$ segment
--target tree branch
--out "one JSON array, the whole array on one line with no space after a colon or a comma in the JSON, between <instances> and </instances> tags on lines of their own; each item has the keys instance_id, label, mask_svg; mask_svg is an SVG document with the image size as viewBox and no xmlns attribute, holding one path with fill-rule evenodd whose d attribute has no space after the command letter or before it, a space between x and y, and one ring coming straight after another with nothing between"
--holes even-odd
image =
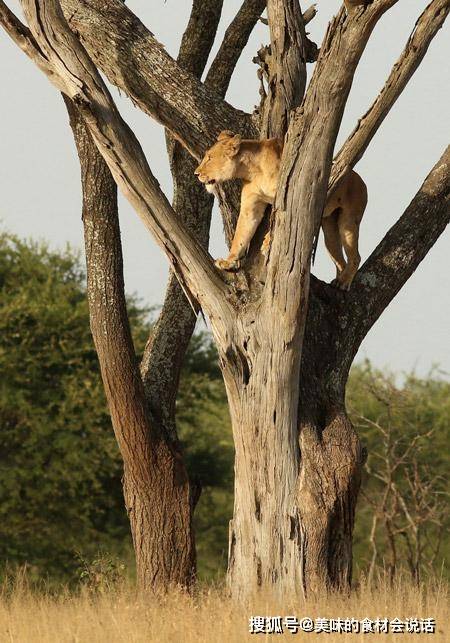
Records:
<instances>
[{"instance_id":1,"label":"tree branch","mask_svg":"<svg viewBox=\"0 0 450 643\"><path fill-rule=\"evenodd\" d=\"M335 190L339 182L352 167L360 160L383 121L403 91L422 61L431 42L443 24L450 10L450 0L433 0L427 7L417 21L414 29L401 55L395 64L382 90L373 104L360 120L334 159L329 186L329 195Z\"/></svg>"},{"instance_id":2,"label":"tree branch","mask_svg":"<svg viewBox=\"0 0 450 643\"><path fill-rule=\"evenodd\" d=\"M5 4L2 0L0 0L0 23L11 38L28 57L48 76L52 75L53 71L46 58L28 28L20 22ZM53 78L53 83L57 80Z\"/></svg>"},{"instance_id":3,"label":"tree branch","mask_svg":"<svg viewBox=\"0 0 450 643\"><path fill-rule=\"evenodd\" d=\"M196 324L196 317L178 282L176 275L170 271L164 303L155 326L152 330L142 358L141 371L147 398L153 413L157 415L165 429L176 439L175 407L181 368L184 356ZM194 174L196 162L184 148L167 132L167 146L174 188L173 207L187 228L205 249L208 245L213 198L198 181ZM204 0L194 0L191 15L183 36L177 61L179 65L199 77L203 72L214 41L221 14L223 0L210 0L205 4Z\"/></svg>"},{"instance_id":4,"label":"tree branch","mask_svg":"<svg viewBox=\"0 0 450 643\"><path fill-rule=\"evenodd\" d=\"M188 24L183 35L177 60L178 65L192 74L199 79L203 73L214 42L222 12L223 0L193 0L193 4Z\"/></svg>"},{"instance_id":5,"label":"tree branch","mask_svg":"<svg viewBox=\"0 0 450 643\"><path fill-rule=\"evenodd\" d=\"M266 6L266 0L245 0L238 12L226 31L223 41L211 65L205 80L205 84L213 89L220 96L224 98L228 89L230 81L236 65L255 25Z\"/></svg>"},{"instance_id":6,"label":"tree branch","mask_svg":"<svg viewBox=\"0 0 450 643\"><path fill-rule=\"evenodd\" d=\"M344 369L350 368L351 363L363 339L385 309L411 276L433 246L450 221L450 145L434 167L404 213L389 231L358 273L352 285L350 299L345 301L347 309L352 311L345 333L344 341L340 343L346 353L343 365Z\"/></svg>"},{"instance_id":7,"label":"tree branch","mask_svg":"<svg viewBox=\"0 0 450 643\"><path fill-rule=\"evenodd\" d=\"M356 68L370 36L379 19L398 0L379 0L364 10L349 18L343 8L330 24L320 51L320 55L304 101L291 120L282 159L275 209L280 213L275 219L272 247L269 254L267 277L265 286L268 306L276 306L285 311L289 310L293 320L306 313L305 300L308 296L310 261L314 238L319 227L326 198L334 145ZM297 324L302 334L302 324Z\"/></svg>"},{"instance_id":8,"label":"tree branch","mask_svg":"<svg viewBox=\"0 0 450 643\"><path fill-rule=\"evenodd\" d=\"M61 0L61 5L70 26L77 34L94 62L107 77L109 81L125 92L139 108L166 127L179 142L198 160L215 141L219 132L225 129L232 130L250 138L258 138L258 132L250 116L234 108L220 98L214 89L202 83L195 76L178 65L167 53L153 35L125 5L121 0L110 0L106 3L99 0ZM231 186L222 186L217 190L227 238L231 244L239 209L239 192Z\"/></svg>"},{"instance_id":9,"label":"tree branch","mask_svg":"<svg viewBox=\"0 0 450 643\"><path fill-rule=\"evenodd\" d=\"M302 15L303 17L303 21L305 26L311 22L312 20L317 14L316 4L312 4ZM260 20L263 24L268 25L269 25L269 20L266 18L260 18Z\"/></svg>"},{"instance_id":10,"label":"tree branch","mask_svg":"<svg viewBox=\"0 0 450 643\"><path fill-rule=\"evenodd\" d=\"M268 89L262 106L260 138L284 137L288 128L290 112L300 104L303 98L306 85L306 60L305 49L306 37L301 9L298 0L268 0L267 6L271 40L270 54L265 62L268 67Z\"/></svg>"},{"instance_id":11,"label":"tree branch","mask_svg":"<svg viewBox=\"0 0 450 643\"><path fill-rule=\"evenodd\" d=\"M117 183L169 259L187 295L191 294L209 314L214 314L216 309L225 305L226 288L209 256L201 246L186 230L171 207L152 174L141 148L134 134L121 118L108 91L97 70L73 32L69 29L57 0L23 0L22 4L33 36L51 65L65 94L72 99L81 113L100 152L107 163Z\"/></svg>"},{"instance_id":12,"label":"tree branch","mask_svg":"<svg viewBox=\"0 0 450 643\"><path fill-rule=\"evenodd\" d=\"M122 250L121 245L117 203L117 187L108 167L96 148L78 111L68 98L64 97L80 161L83 195L83 218L87 271L87 290L91 329L102 373L102 377L116 438L125 462L133 468L134 452L129 450L130 445L144 446L140 457L149 463L150 436L152 431L147 412L142 383L136 363L136 357L129 324L124 287ZM125 408L127 422L122 421ZM111 300L115 302L114 306L109 305Z\"/></svg>"},{"instance_id":13,"label":"tree branch","mask_svg":"<svg viewBox=\"0 0 450 643\"><path fill-rule=\"evenodd\" d=\"M152 34L121 0L109 0L105 3L101 0L62 0L61 5L70 26L77 34L91 58L111 82L125 92L139 108L154 118L170 131L198 159L213 142L218 132L224 129L239 131L251 137L255 132L249 115L235 109L218 97L214 91L203 84L192 74L180 67L168 54Z\"/></svg>"},{"instance_id":14,"label":"tree branch","mask_svg":"<svg viewBox=\"0 0 450 643\"><path fill-rule=\"evenodd\" d=\"M314 3L315 4L311 5L308 9L303 12L303 21L305 26L310 23L317 14L316 4Z\"/></svg>"}]
</instances>

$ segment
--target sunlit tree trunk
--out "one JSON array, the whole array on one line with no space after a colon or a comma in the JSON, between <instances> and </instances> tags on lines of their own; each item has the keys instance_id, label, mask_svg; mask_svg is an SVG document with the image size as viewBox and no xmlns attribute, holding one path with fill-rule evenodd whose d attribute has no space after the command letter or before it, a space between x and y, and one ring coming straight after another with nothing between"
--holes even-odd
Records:
<instances>
[{"instance_id":1,"label":"sunlit tree trunk","mask_svg":"<svg viewBox=\"0 0 450 643\"><path fill-rule=\"evenodd\" d=\"M174 435L167 430L167 418L154 417L145 395L130 329L124 290L122 257L117 202L117 187L106 164L94 144L78 112L70 101L66 99L71 125L79 154L83 193L83 221L86 254L88 299L91 329L101 369L102 377L113 426L124 464L123 484L125 504L129 519L135 554L138 581L142 587L190 586L195 578L196 564L192 516L195 494L191 488L179 445Z\"/></svg>"},{"instance_id":2,"label":"sunlit tree trunk","mask_svg":"<svg viewBox=\"0 0 450 643\"><path fill-rule=\"evenodd\" d=\"M229 400L236 449L235 506L230 532L229 584L234 597L244 598L263 588L282 594L319 592L331 588L348 588L351 579L352 533L364 453L345 410L345 388L351 364L364 337L442 233L449 220L450 158L447 148L408 207L358 273L349 293L342 293L310 276L310 263L327 195L357 162L425 54L428 46L450 11L449 0L433 0L424 11L380 95L362 119L333 162L335 142L357 65L375 25L398 0L375 0L367 6L340 10L328 27L312 78L303 99L307 44L302 15L296 0L268 0L268 15L271 38L270 60L265 71L270 88L257 121L223 101L223 83L203 83L172 59L139 20L118 0L108 2L61 0L70 29L56 0L22 0L30 32L5 10L0 0L2 24L57 88L73 101L115 180L169 260L182 289L194 311L201 308L211 323ZM260 257L260 233L236 275L219 272L204 247L168 203L133 133L120 116L96 65L147 113L161 121L195 158L200 158L222 129L233 129L246 136L286 135L277 194L271 216L271 242L267 259ZM172 440L164 438L145 413L142 381L134 364L127 328L122 324L125 373L117 366L102 325L108 308L98 310L97 350L110 349L102 369L111 411L125 463L125 493L133 527L137 559L142 555L142 577L146 586L153 586L162 564L171 569L170 546L161 559L153 547L166 546L172 536L189 543L189 485ZM236 217L236 189L224 186L218 193L228 239L232 236ZM262 8L256 0L245 0L235 25L249 24ZM180 570L191 555L177 557L175 540L171 551ZM152 549L142 553L150 533L155 540ZM103 247L99 257L108 258Z\"/></svg>"}]
</instances>

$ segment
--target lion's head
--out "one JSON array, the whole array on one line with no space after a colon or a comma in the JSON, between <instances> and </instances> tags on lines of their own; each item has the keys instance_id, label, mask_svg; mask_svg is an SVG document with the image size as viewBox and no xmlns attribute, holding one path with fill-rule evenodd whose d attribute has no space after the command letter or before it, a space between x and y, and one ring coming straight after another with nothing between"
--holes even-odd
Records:
<instances>
[{"instance_id":1,"label":"lion's head","mask_svg":"<svg viewBox=\"0 0 450 643\"><path fill-rule=\"evenodd\" d=\"M198 178L206 187L211 189L214 184L226 181L236 177L236 171L238 163L237 157L241 144L241 136L228 131L224 131L219 134L216 143L206 152L202 161L195 171L195 174Z\"/></svg>"}]
</instances>

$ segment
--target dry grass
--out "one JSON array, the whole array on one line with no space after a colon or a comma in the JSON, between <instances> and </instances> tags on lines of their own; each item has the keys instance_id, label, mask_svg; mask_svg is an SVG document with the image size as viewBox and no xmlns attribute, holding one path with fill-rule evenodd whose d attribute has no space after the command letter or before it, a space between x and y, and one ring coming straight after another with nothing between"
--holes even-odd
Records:
<instances>
[{"instance_id":1,"label":"dry grass","mask_svg":"<svg viewBox=\"0 0 450 643\"><path fill-rule=\"evenodd\" d=\"M448 588L443 582L432 582L418 590L401 580L392 589L381 578L376 589L371 589L363 581L350 597L334 596L315 602L304 603L291 601L283 605L260 598L249 605L236 605L218 589L199 591L195 597L187 597L177 592L160 599L137 597L132 589L122 589L93 595L88 593L64 594L57 597L31 592L23 581L16 582L14 588L4 589L0 596L0 641L11 643L157 643L238 642L249 640L280 640L284 635L250 635L248 631L249 617L253 615L289 615L330 618L421 618L434 617L438 623L435 635L406 634L370 635L369 640L420 640L425 636L434 641L450 641ZM326 640L368 640L364 634L296 634L285 633L292 640L315 640L318 636Z\"/></svg>"}]
</instances>

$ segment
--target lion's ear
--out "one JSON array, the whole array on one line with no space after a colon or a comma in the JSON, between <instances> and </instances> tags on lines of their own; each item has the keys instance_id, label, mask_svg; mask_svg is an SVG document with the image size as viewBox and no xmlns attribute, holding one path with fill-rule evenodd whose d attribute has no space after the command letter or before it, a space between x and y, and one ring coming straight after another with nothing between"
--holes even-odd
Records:
<instances>
[{"instance_id":1,"label":"lion's ear","mask_svg":"<svg viewBox=\"0 0 450 643\"><path fill-rule=\"evenodd\" d=\"M225 130L220 132L217 138L217 141L221 141L232 138L235 136L234 132L233 132L229 130Z\"/></svg>"},{"instance_id":2,"label":"lion's ear","mask_svg":"<svg viewBox=\"0 0 450 643\"><path fill-rule=\"evenodd\" d=\"M242 140L241 135L237 134L230 138L228 143L227 144L227 150L231 156L235 156L239 151L241 146Z\"/></svg>"}]
</instances>

